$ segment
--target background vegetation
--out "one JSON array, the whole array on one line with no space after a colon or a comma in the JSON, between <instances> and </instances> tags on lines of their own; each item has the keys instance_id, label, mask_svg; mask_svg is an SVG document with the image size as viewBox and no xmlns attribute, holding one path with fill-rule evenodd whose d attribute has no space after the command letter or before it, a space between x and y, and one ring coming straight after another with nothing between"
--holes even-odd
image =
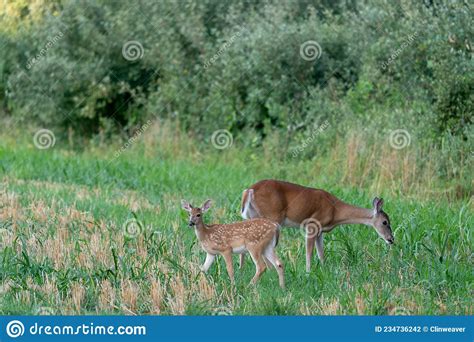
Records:
<instances>
[{"instance_id":1,"label":"background vegetation","mask_svg":"<svg viewBox=\"0 0 474 342\"><path fill-rule=\"evenodd\" d=\"M20 0L0 3L0 313L141 313L340 314L472 314L473 258L473 108L474 96L472 4L465 1L309 1L102 1ZM200 274L197 267L203 256L190 229L184 229L185 216L178 207L181 197L197 203L209 197L216 201L209 220L228 222L237 219L240 191L259 179L272 177L324 188L350 203L368 207L374 195L384 195L398 244L389 249L368 229L346 226L327 236L328 264L316 264L309 276L304 275L303 238L298 230L285 230L279 251L286 266L288 291L277 290L276 275L268 272L258 288L246 287L253 271L250 265L239 274L236 289L230 287L223 262L212 268L210 276ZM42 151L33 137L41 128L53 131L55 143ZM215 149L214 131L228 129L234 142L222 150ZM302 47L310 41L318 42L317 58L302 58ZM139 42L136 56L123 49L131 42ZM392 137L400 129L405 139L401 149ZM138 233L127 232L129 221L138 224Z\"/></svg>"}]
</instances>

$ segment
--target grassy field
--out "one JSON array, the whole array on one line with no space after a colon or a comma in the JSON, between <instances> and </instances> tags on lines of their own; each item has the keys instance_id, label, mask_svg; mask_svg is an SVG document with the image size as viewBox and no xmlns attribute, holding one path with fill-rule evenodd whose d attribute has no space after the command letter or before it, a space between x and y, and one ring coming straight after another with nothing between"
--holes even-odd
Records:
<instances>
[{"instance_id":1,"label":"grassy field","mask_svg":"<svg viewBox=\"0 0 474 342\"><path fill-rule=\"evenodd\" d=\"M351 150L355 141L342 141L327 159L301 162L275 157L276 153L270 150L243 151L235 145L221 152L201 142L198 148L191 139L175 131L153 126L126 151L117 156L121 144L97 145L78 150L59 138L54 147L43 150L35 148L30 134L1 134L0 143L0 314L183 314L198 315L221 314L245 315L398 314L473 314L474 279L473 274L473 199L453 196L442 185L422 176L430 170L415 170L409 150L397 151L384 145L387 165L392 165L389 172ZM369 207L374 196L381 195L385 200L385 211L390 215L397 245L389 247L371 229L361 226L341 226L325 237L326 264L315 262L309 275L305 273L304 238L301 230L288 228L283 230L277 251L285 266L286 290L279 289L276 271L266 271L257 287L248 285L255 269L249 259L244 270L236 270L236 286L231 286L221 257L206 275L198 270L206 255L198 245L194 232L186 225L187 215L179 208L182 197L196 204L210 197L215 202L206 222L229 222L239 219L240 196L243 189L262 178L277 178L326 189L349 203Z\"/></svg>"}]
</instances>

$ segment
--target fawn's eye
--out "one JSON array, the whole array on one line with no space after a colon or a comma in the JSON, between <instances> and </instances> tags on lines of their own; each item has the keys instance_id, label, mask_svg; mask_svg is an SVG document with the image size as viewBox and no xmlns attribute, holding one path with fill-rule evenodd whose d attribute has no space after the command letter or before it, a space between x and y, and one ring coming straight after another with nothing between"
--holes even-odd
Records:
<instances>
[{"instance_id":1,"label":"fawn's eye","mask_svg":"<svg viewBox=\"0 0 474 342\"><path fill-rule=\"evenodd\" d=\"M387 221L383 221L383 225L387 225Z\"/></svg>"},{"instance_id":2,"label":"fawn's eye","mask_svg":"<svg viewBox=\"0 0 474 342\"><path fill-rule=\"evenodd\" d=\"M202 215L200 214L195 215L198 217L199 217Z\"/></svg>"}]
</instances>

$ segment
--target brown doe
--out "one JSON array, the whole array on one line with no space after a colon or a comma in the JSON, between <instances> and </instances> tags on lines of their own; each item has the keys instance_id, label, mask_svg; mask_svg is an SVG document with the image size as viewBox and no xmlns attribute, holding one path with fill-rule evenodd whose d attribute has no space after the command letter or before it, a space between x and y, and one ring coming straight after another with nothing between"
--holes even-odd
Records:
<instances>
[{"instance_id":1,"label":"brown doe","mask_svg":"<svg viewBox=\"0 0 474 342\"><path fill-rule=\"evenodd\" d=\"M263 217L278 223L282 226L300 226L306 230L306 271L309 272L314 248L316 246L317 254L322 263L324 258L323 243L323 233L329 232L340 224L363 224L373 227L379 235L389 244L393 244L394 240L388 215L382 210L383 200L376 197L373 201L373 207L369 209L362 208L345 203L326 191L277 180L263 180L256 183L244 191L242 196L241 213L244 219ZM242 267L244 259L242 254L240 260L240 267Z\"/></svg>"},{"instance_id":2,"label":"brown doe","mask_svg":"<svg viewBox=\"0 0 474 342\"><path fill-rule=\"evenodd\" d=\"M274 250L278 242L279 234L279 225L276 223L264 218L258 218L245 221L228 224L218 224L208 225L204 223L202 215L209 209L212 201L208 200L200 207L193 207L189 202L182 200L182 208L189 213L189 227L195 227L195 233L202 247L207 254L206 258L201 270L207 272L214 261L217 254L223 255L225 261L228 273L232 283L234 283L234 276L232 260L232 254L235 253L239 254L249 252L256 266L256 273L251 282L255 284L265 270L267 265L273 265L278 273L280 286L284 289L284 281L283 266L276 254Z\"/></svg>"}]
</instances>

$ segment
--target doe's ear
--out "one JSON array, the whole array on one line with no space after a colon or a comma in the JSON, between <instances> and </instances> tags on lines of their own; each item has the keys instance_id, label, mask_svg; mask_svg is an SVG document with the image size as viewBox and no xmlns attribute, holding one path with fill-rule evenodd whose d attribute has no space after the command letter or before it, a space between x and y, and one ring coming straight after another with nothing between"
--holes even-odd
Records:
<instances>
[{"instance_id":1,"label":"doe's ear","mask_svg":"<svg viewBox=\"0 0 474 342\"><path fill-rule=\"evenodd\" d=\"M209 198L208 201L207 199L203 205L202 204L201 210L203 213L207 211L211 206L212 202Z\"/></svg>"},{"instance_id":2,"label":"doe's ear","mask_svg":"<svg viewBox=\"0 0 474 342\"><path fill-rule=\"evenodd\" d=\"M183 199L181 202L181 205L183 209L189 212L191 212L193 207L192 206L190 203Z\"/></svg>"},{"instance_id":3,"label":"doe's ear","mask_svg":"<svg viewBox=\"0 0 474 342\"><path fill-rule=\"evenodd\" d=\"M375 211L375 212L379 212L383 209L382 208L384 201L382 198L375 197L373 201L373 207Z\"/></svg>"},{"instance_id":4,"label":"doe's ear","mask_svg":"<svg viewBox=\"0 0 474 342\"><path fill-rule=\"evenodd\" d=\"M374 209L376 208L377 204L377 203L379 200L378 196L377 198L376 196L373 200L372 204Z\"/></svg>"}]
</instances>

